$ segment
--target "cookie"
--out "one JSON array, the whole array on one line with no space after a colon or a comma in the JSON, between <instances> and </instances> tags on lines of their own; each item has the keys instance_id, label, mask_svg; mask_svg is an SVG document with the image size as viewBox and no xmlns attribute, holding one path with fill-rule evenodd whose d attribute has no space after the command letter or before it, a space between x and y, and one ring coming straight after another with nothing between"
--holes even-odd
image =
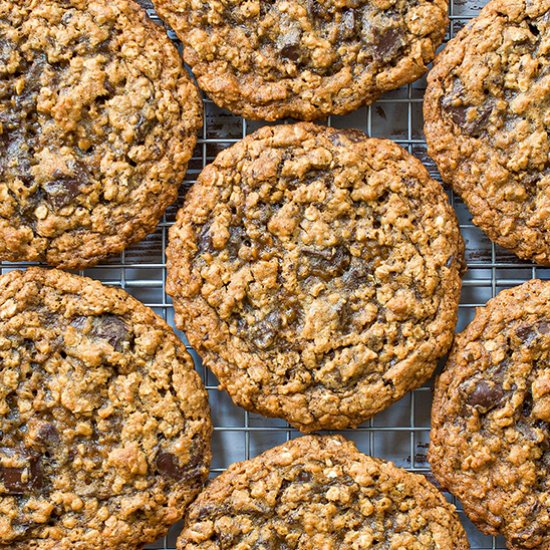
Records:
<instances>
[{"instance_id":1,"label":"cookie","mask_svg":"<svg viewBox=\"0 0 550 550\"><path fill-rule=\"evenodd\" d=\"M475 318L463 333L458 335L445 370L436 385L432 416L432 431L429 458L436 479L463 502L465 513L485 533L505 535L510 550L543 549L550 548L550 362L550 281L533 280L513 289L502 291L483 308L478 309Z\"/></svg>"},{"instance_id":2,"label":"cookie","mask_svg":"<svg viewBox=\"0 0 550 550\"><path fill-rule=\"evenodd\" d=\"M493 0L483 9L478 17L458 33L436 60L435 67L429 74L424 106L425 132L430 154L435 161L443 177L464 200L473 215L473 221L497 244L512 251L521 258L550 266L550 143L546 134L550 131L550 97L547 92L550 67L550 0Z\"/></svg>"},{"instance_id":3,"label":"cookie","mask_svg":"<svg viewBox=\"0 0 550 550\"><path fill-rule=\"evenodd\" d=\"M423 476L407 472L389 462L369 457L359 452L354 444L340 436L306 436L276 447L251 460L235 464L213 481L189 508L184 529L178 540L177 548L181 550L235 548L278 548L306 550L330 549L354 550L390 548L413 550L469 549L466 536L453 507Z\"/></svg>"},{"instance_id":4,"label":"cookie","mask_svg":"<svg viewBox=\"0 0 550 550\"><path fill-rule=\"evenodd\" d=\"M121 290L105 287L96 281L59 271L34 268L26 272L14 271L0 278L0 547L15 550L86 550L95 549L132 550L165 534L202 487L209 471L211 427L206 392L194 368L192 359L170 328L153 312Z\"/></svg>"},{"instance_id":5,"label":"cookie","mask_svg":"<svg viewBox=\"0 0 550 550\"><path fill-rule=\"evenodd\" d=\"M248 118L270 120L292 117L297 119L310 120L333 114L344 114L374 101L382 94L418 79L427 69L444 37L448 21L446 0L397 0L390 2L380 0L350 1L279 0L267 2L256 0L211 0L200 2L189 0L153 0L158 12L174 29L184 44L184 56L200 86L216 104Z\"/></svg>"},{"instance_id":6,"label":"cookie","mask_svg":"<svg viewBox=\"0 0 550 550\"><path fill-rule=\"evenodd\" d=\"M265 127L219 154L213 163L205 168L188 194L169 235L167 292L173 296L177 323L238 405L264 415L282 417L304 432L356 426L428 379L438 360L450 347L457 315L464 247L455 216L440 185L431 179L420 162L389 140L370 139L359 131L339 130L306 123L291 125Z\"/></svg>"},{"instance_id":7,"label":"cookie","mask_svg":"<svg viewBox=\"0 0 550 550\"><path fill-rule=\"evenodd\" d=\"M202 122L202 104L197 90L183 67L177 51L161 29L148 20L143 10L129 0L0 0L0 260L44 262L63 268L83 268L123 249L152 232L166 207L174 201L196 141L195 135Z\"/></svg>"}]
</instances>

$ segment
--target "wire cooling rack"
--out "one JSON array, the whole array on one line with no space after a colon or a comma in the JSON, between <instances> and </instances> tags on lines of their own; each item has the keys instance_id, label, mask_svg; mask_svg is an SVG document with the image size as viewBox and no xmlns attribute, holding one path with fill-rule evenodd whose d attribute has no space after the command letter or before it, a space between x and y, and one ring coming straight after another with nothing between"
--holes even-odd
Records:
<instances>
[{"instance_id":1,"label":"wire cooling rack","mask_svg":"<svg viewBox=\"0 0 550 550\"><path fill-rule=\"evenodd\" d=\"M150 307L173 326L173 306L165 291L167 233L186 192L203 168L222 150L258 128L263 123L249 122L219 109L205 98L205 122L177 203L168 209L155 233L122 254L81 273L111 285L121 287ZM371 455L390 460L407 470L422 473L433 481L426 458L430 428L431 382L407 395L407 396L357 429L344 431L345 436L354 441L360 450ZM462 202L449 191L449 197L456 211L466 243L468 270L464 278L457 330L462 330L473 317L477 306L481 306L502 289L512 287L532 278L550 279L550 269L524 262L490 242L471 222L471 217ZM178 333L194 357L196 367L208 389L214 426L212 477L225 470L231 463L251 458L272 447L300 435L283 421L248 413L232 404L227 394L218 390L214 376L204 368L182 333ZM434 178L440 181L436 168L427 155L422 129L422 102L425 86L425 78L388 94L370 107L362 108L348 116L331 118L319 122L336 127L358 128L372 136L392 139L407 149L425 164ZM452 37L466 22L478 13L485 1L451 0L448 38ZM472 549L505 550L504 539L483 535L467 519L454 499L447 495L450 501L455 503L469 536ZM173 549L181 526L176 524L165 538L144 547L148 549ZM148 0L138 0L154 21L159 21ZM2 272L25 265L0 264ZM168 35L180 46L170 30Z\"/></svg>"}]
</instances>

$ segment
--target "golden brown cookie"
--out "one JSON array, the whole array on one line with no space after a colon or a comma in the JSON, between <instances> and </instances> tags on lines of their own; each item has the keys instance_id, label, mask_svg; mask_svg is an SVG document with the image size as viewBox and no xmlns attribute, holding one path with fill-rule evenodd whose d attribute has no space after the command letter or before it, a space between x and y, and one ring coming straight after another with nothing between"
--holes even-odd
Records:
<instances>
[{"instance_id":1,"label":"golden brown cookie","mask_svg":"<svg viewBox=\"0 0 550 550\"><path fill-rule=\"evenodd\" d=\"M196 141L195 135L202 121L202 104L197 90L183 67L177 51L162 31L148 19L140 7L128 0L0 0L0 260L19 261L38 261L65 268L86 267L140 239L154 229L165 208L174 201Z\"/></svg>"},{"instance_id":2,"label":"golden brown cookie","mask_svg":"<svg viewBox=\"0 0 550 550\"><path fill-rule=\"evenodd\" d=\"M248 118L274 120L286 117L309 120L333 114L344 114L376 100L380 95L417 79L425 72L446 32L448 4L446 0L321 0L228 0L210 0L199 2L192 0L153 0L158 12L173 28L185 45L184 55L201 88L219 105Z\"/></svg>"},{"instance_id":3,"label":"golden brown cookie","mask_svg":"<svg viewBox=\"0 0 550 550\"><path fill-rule=\"evenodd\" d=\"M390 463L364 455L350 442L339 436L307 436L289 442L272 449L251 460L235 464L213 481L189 508L184 529L177 543L178 550L258 549L316 550L323 549L339 550L394 549L419 550L465 550L469 548L466 536L453 507L423 476L406 472Z\"/></svg>"},{"instance_id":4,"label":"golden brown cookie","mask_svg":"<svg viewBox=\"0 0 550 550\"><path fill-rule=\"evenodd\" d=\"M15 550L132 550L163 535L182 516L188 503L198 494L209 472L211 427L207 397L189 354L168 326L153 312L121 290L105 287L98 282L59 271L34 268L25 272L15 271L0 277L0 547Z\"/></svg>"},{"instance_id":5,"label":"golden brown cookie","mask_svg":"<svg viewBox=\"0 0 550 550\"><path fill-rule=\"evenodd\" d=\"M445 370L437 382L432 414L432 429L429 459L436 478L463 502L465 513L485 533L505 535L509 550L550 549L550 281L533 280L513 289L502 291L483 308L479 309L474 320L456 339Z\"/></svg>"},{"instance_id":6,"label":"golden brown cookie","mask_svg":"<svg viewBox=\"0 0 550 550\"><path fill-rule=\"evenodd\" d=\"M429 74L424 106L425 131L430 153L444 178L464 200L473 215L473 220L492 240L523 258L550 265L550 126L550 55L548 45L550 41L550 0L491 0L479 16L458 33L436 60L435 67Z\"/></svg>"},{"instance_id":7,"label":"golden brown cookie","mask_svg":"<svg viewBox=\"0 0 550 550\"><path fill-rule=\"evenodd\" d=\"M174 297L177 324L238 405L265 415L282 417L306 433L317 429L354 427L426 381L452 342L460 292L463 245L455 215L441 186L431 179L420 162L391 141L371 139L359 131L339 130L306 123L263 128L223 152L202 173L190 191L170 233L167 291Z\"/></svg>"}]
</instances>

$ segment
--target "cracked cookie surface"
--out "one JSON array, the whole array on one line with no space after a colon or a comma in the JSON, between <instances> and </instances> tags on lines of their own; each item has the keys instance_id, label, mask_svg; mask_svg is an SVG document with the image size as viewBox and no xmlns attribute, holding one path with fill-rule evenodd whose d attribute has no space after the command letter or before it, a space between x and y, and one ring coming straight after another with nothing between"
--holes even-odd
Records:
<instances>
[{"instance_id":1,"label":"cracked cookie surface","mask_svg":"<svg viewBox=\"0 0 550 550\"><path fill-rule=\"evenodd\" d=\"M550 471L550 281L533 280L513 289L502 291L483 308L479 309L473 322L457 337L446 368L436 384L432 416L432 428L429 460L436 478L463 502L465 513L486 533L505 535L510 550L519 550L550 547L550 517L549 513Z\"/></svg>"},{"instance_id":2,"label":"cracked cookie surface","mask_svg":"<svg viewBox=\"0 0 550 550\"><path fill-rule=\"evenodd\" d=\"M523 258L550 265L550 126L550 0L493 0L481 12L479 16L457 35L437 58L434 69L430 71L424 105L425 131L431 157L435 160L442 176L464 200L473 215L473 220L493 241Z\"/></svg>"},{"instance_id":3,"label":"cracked cookie surface","mask_svg":"<svg viewBox=\"0 0 550 550\"><path fill-rule=\"evenodd\" d=\"M34 269L25 272L15 271L0 278L0 547L15 550L88 550L92 548L131 550L162 535L183 515L186 505L197 495L209 473L211 427L206 392L183 345L166 324L151 311L123 291L103 286L96 281L55 270Z\"/></svg>"},{"instance_id":4,"label":"cracked cookie surface","mask_svg":"<svg viewBox=\"0 0 550 550\"><path fill-rule=\"evenodd\" d=\"M183 68L178 52L161 30L149 20L139 6L127 0L25 0L17 2L0 0L0 259L12 261L38 261L65 268L88 266L144 237L154 229L165 208L175 200L196 140L195 135L202 121L202 105L198 91Z\"/></svg>"},{"instance_id":5,"label":"cracked cookie surface","mask_svg":"<svg viewBox=\"0 0 550 550\"><path fill-rule=\"evenodd\" d=\"M340 130L304 123L264 128L219 154L213 163L207 166L189 192L169 235L167 291L174 297L176 322L237 404L265 415L282 417L303 431L356 426L427 380L452 341L459 300L463 245L456 218L440 185L431 179L420 162L391 141L371 139L359 131Z\"/></svg>"},{"instance_id":6,"label":"cracked cookie surface","mask_svg":"<svg viewBox=\"0 0 550 550\"><path fill-rule=\"evenodd\" d=\"M446 32L448 7L446 0L269 0L209 0L201 3L191 0L153 0L158 12L174 29L185 45L184 54L187 64L191 67L200 87L219 105L248 118L274 120L286 117L309 120L333 114L344 114L375 100L382 94L417 79L425 72Z\"/></svg>"},{"instance_id":7,"label":"cracked cookie surface","mask_svg":"<svg viewBox=\"0 0 550 550\"><path fill-rule=\"evenodd\" d=\"M189 508L184 529L176 544L179 550L240 548L259 549L317 550L323 548L334 550L397 549L419 550L468 549L467 539L454 508L423 476L410 473L388 462L366 456L358 451L354 444L340 436L305 436L274 448L251 460L235 464L213 481Z\"/></svg>"}]
</instances>

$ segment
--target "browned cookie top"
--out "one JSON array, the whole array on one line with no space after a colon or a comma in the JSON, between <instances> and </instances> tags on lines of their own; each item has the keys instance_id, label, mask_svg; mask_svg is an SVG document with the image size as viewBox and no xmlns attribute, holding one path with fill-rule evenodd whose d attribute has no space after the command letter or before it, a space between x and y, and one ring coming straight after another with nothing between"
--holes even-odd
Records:
<instances>
[{"instance_id":1,"label":"browned cookie top","mask_svg":"<svg viewBox=\"0 0 550 550\"><path fill-rule=\"evenodd\" d=\"M303 431L355 426L424 382L431 375L437 360L450 346L456 319L463 248L456 218L440 185L431 179L422 164L400 147L387 140L370 139L362 133L303 123L264 128L221 153L203 172L189 193L170 234L168 291L175 301L176 321L237 404L266 415L283 417Z\"/></svg>"},{"instance_id":2,"label":"browned cookie top","mask_svg":"<svg viewBox=\"0 0 550 550\"><path fill-rule=\"evenodd\" d=\"M310 120L332 114L344 114L375 100L383 93L415 80L425 72L445 34L447 22L447 0L211 0L199 2L192 0L153 0L158 12L175 30L185 45L184 54L201 87L219 105L250 118L273 120L288 117Z\"/></svg>"},{"instance_id":3,"label":"browned cookie top","mask_svg":"<svg viewBox=\"0 0 550 550\"><path fill-rule=\"evenodd\" d=\"M533 280L511 290L503 291L483 309L479 309L474 320L456 340L445 371L437 383L432 414L432 441L429 457L434 473L441 483L462 500L466 513L485 532L505 535L510 550L550 549L550 281Z\"/></svg>"},{"instance_id":4,"label":"browned cookie top","mask_svg":"<svg viewBox=\"0 0 550 550\"><path fill-rule=\"evenodd\" d=\"M396 549L419 550L465 550L469 548L466 536L452 505L422 476L406 472L390 463L363 455L352 443L339 436L308 436L294 440L270 450L252 460L235 464L213 481L190 507L185 526L177 545L178 550L246 548L250 550L271 549L302 550L385 550Z\"/></svg>"},{"instance_id":5,"label":"browned cookie top","mask_svg":"<svg viewBox=\"0 0 550 550\"><path fill-rule=\"evenodd\" d=\"M186 506L198 493L208 473L211 428L206 393L193 367L192 359L167 325L154 313L121 290L111 289L91 280L55 270L32 269L26 272L12 272L0 278L0 547L15 550L134 549L161 536L184 512Z\"/></svg>"},{"instance_id":6,"label":"browned cookie top","mask_svg":"<svg viewBox=\"0 0 550 550\"><path fill-rule=\"evenodd\" d=\"M45 262L65 268L90 265L140 239L153 230L164 209L174 200L196 140L195 133L201 122L202 108L198 92L183 68L177 51L167 38L132 1L125 0L0 0L0 260Z\"/></svg>"},{"instance_id":7,"label":"browned cookie top","mask_svg":"<svg viewBox=\"0 0 550 550\"><path fill-rule=\"evenodd\" d=\"M482 10L480 15L456 36L437 59L435 68L430 72L424 106L425 130L430 155L434 158L443 176L463 198L474 216L473 220L498 244L513 251L522 258L550 264L550 97L550 0L493 0Z\"/></svg>"}]
</instances>

